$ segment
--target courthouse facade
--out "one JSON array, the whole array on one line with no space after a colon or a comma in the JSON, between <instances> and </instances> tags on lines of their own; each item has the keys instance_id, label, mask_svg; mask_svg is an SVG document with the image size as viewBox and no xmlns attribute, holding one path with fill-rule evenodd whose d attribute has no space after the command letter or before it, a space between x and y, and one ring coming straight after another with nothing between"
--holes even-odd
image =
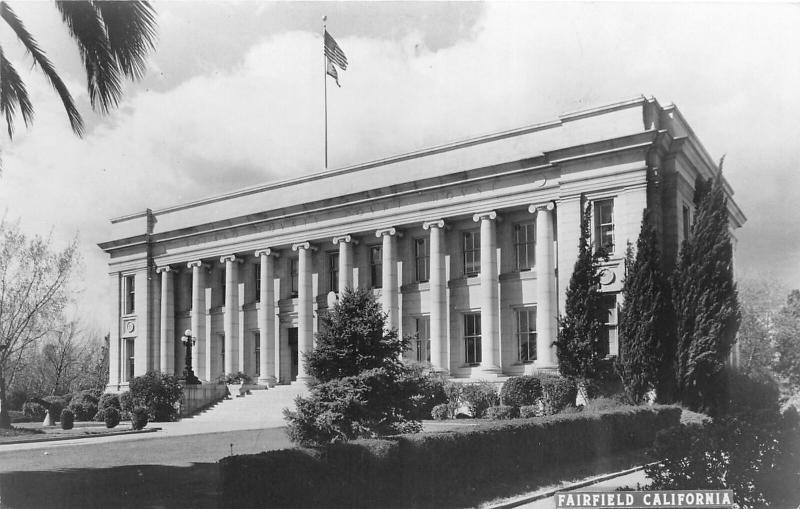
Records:
<instances>
[{"instance_id":1,"label":"courthouse facade","mask_svg":"<svg viewBox=\"0 0 800 509\"><path fill-rule=\"evenodd\" d=\"M302 355L313 348L320 317L346 287L373 288L393 328L414 338L407 358L425 362L453 377L488 379L558 367L553 342L577 252L582 208L591 209L593 242L611 252L602 270L602 286L609 312L606 326L608 355L618 351L616 327L626 245L638 238L643 209L650 208L659 231L667 269L671 266L692 223L694 179L713 176L719 170L678 110L643 96L623 102L563 115L553 121L349 167L250 188L160 210L149 210L112 220L112 239L99 245L109 256L114 326L111 330L109 391L123 390L130 378L152 370L180 374L185 363L181 337L188 328L196 341L191 360L196 374L203 382L214 382L227 373L246 372L264 386L304 379ZM746 220L732 199L728 200L732 232Z\"/></svg>"}]
</instances>

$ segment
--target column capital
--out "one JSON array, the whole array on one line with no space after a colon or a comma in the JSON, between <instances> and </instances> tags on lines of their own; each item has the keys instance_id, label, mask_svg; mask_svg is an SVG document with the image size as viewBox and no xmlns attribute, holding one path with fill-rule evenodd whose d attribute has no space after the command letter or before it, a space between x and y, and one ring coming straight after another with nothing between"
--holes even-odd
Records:
<instances>
[{"instance_id":1,"label":"column capital","mask_svg":"<svg viewBox=\"0 0 800 509\"><path fill-rule=\"evenodd\" d=\"M268 256L272 256L279 257L280 256L278 252L274 251L270 248L264 248L266 249L261 249L257 250L254 252L254 256L258 257L265 256L270 257Z\"/></svg>"},{"instance_id":2,"label":"column capital","mask_svg":"<svg viewBox=\"0 0 800 509\"><path fill-rule=\"evenodd\" d=\"M493 220L497 219L498 216L495 210L487 211L488 212L477 213L473 215L473 221L478 222L484 219Z\"/></svg>"},{"instance_id":3,"label":"column capital","mask_svg":"<svg viewBox=\"0 0 800 509\"><path fill-rule=\"evenodd\" d=\"M440 219L436 220L424 221L422 226L424 230L427 230L431 228L431 227L435 227L441 229L445 227L445 223L443 219Z\"/></svg>"},{"instance_id":4,"label":"column capital","mask_svg":"<svg viewBox=\"0 0 800 509\"><path fill-rule=\"evenodd\" d=\"M402 232L398 231L395 227L389 227L391 228L378 229L375 233L376 237L382 237L386 235L393 236L397 235L398 237L402 237Z\"/></svg>"},{"instance_id":5,"label":"column capital","mask_svg":"<svg viewBox=\"0 0 800 509\"><path fill-rule=\"evenodd\" d=\"M552 200L544 203L538 204L531 204L528 208L529 213L535 213L540 210L553 211L555 208L555 204Z\"/></svg>"},{"instance_id":6,"label":"column capital","mask_svg":"<svg viewBox=\"0 0 800 509\"><path fill-rule=\"evenodd\" d=\"M292 250L294 251L298 251L301 249L315 251L317 250L317 248L313 246L308 242L304 242L300 243L297 243L292 245Z\"/></svg>"},{"instance_id":7,"label":"column capital","mask_svg":"<svg viewBox=\"0 0 800 509\"><path fill-rule=\"evenodd\" d=\"M202 260L195 260L197 261L192 261L187 263L187 267L190 268L195 268L195 267L208 269L211 267L207 264L202 262Z\"/></svg>"},{"instance_id":8,"label":"column capital","mask_svg":"<svg viewBox=\"0 0 800 509\"><path fill-rule=\"evenodd\" d=\"M242 263L243 259L236 256L236 255L232 254L231 255L227 255L220 257L220 263L233 262Z\"/></svg>"},{"instance_id":9,"label":"column capital","mask_svg":"<svg viewBox=\"0 0 800 509\"><path fill-rule=\"evenodd\" d=\"M176 272L176 269L173 268L169 265L163 265L165 266L160 266L156 268L156 273L172 272Z\"/></svg>"},{"instance_id":10,"label":"column capital","mask_svg":"<svg viewBox=\"0 0 800 509\"><path fill-rule=\"evenodd\" d=\"M355 245L359 244L357 243L359 242L355 239L349 234L345 234L345 235L338 236L334 236L332 240L333 245L337 245L341 243L352 243Z\"/></svg>"}]
</instances>

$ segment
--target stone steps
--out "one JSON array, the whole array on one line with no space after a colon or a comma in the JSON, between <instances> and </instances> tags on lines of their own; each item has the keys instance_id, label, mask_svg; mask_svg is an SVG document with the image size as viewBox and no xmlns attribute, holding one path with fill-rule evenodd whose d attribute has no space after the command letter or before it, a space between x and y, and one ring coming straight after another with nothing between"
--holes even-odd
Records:
<instances>
[{"instance_id":1,"label":"stone steps","mask_svg":"<svg viewBox=\"0 0 800 509\"><path fill-rule=\"evenodd\" d=\"M204 424L210 423L219 424L230 424L232 428L245 424L262 425L283 425L283 408L294 408L294 399L299 395L307 394L308 390L305 384L295 384L289 385L280 385L264 390L252 390L249 394L239 397L226 399L219 402L193 417L182 419L181 423Z\"/></svg>"}]
</instances>

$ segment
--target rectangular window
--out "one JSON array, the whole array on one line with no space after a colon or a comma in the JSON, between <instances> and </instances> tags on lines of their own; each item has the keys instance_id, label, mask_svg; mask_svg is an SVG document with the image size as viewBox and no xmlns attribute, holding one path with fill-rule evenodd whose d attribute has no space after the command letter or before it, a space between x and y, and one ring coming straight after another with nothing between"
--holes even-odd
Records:
<instances>
[{"instance_id":1,"label":"rectangular window","mask_svg":"<svg viewBox=\"0 0 800 509\"><path fill-rule=\"evenodd\" d=\"M430 362L430 322L429 317L421 317L415 319L416 325L416 360L419 362Z\"/></svg>"},{"instance_id":2,"label":"rectangular window","mask_svg":"<svg viewBox=\"0 0 800 509\"><path fill-rule=\"evenodd\" d=\"M519 358L522 363L532 362L536 360L536 341L537 337L536 328L536 308L516 310L517 337Z\"/></svg>"},{"instance_id":3,"label":"rectangular window","mask_svg":"<svg viewBox=\"0 0 800 509\"><path fill-rule=\"evenodd\" d=\"M330 252L327 254L328 272L329 286L328 291L338 292L339 268L339 252Z\"/></svg>"},{"instance_id":4,"label":"rectangular window","mask_svg":"<svg viewBox=\"0 0 800 509\"><path fill-rule=\"evenodd\" d=\"M125 342L126 354L126 358L127 362L126 365L125 380L129 381L133 378L134 374L135 363L134 348L135 348L133 339L127 339Z\"/></svg>"},{"instance_id":5,"label":"rectangular window","mask_svg":"<svg viewBox=\"0 0 800 509\"><path fill-rule=\"evenodd\" d=\"M430 256L429 249L429 239L425 238L415 239L415 274L417 282L424 282L429 280L429 260Z\"/></svg>"},{"instance_id":6,"label":"rectangular window","mask_svg":"<svg viewBox=\"0 0 800 509\"><path fill-rule=\"evenodd\" d=\"M290 297L295 299L298 295L298 288L299 258L291 258L290 261Z\"/></svg>"},{"instance_id":7,"label":"rectangular window","mask_svg":"<svg viewBox=\"0 0 800 509\"><path fill-rule=\"evenodd\" d=\"M465 359L465 363L471 365L478 365L481 361L481 317L480 313L464 314L464 327Z\"/></svg>"},{"instance_id":8,"label":"rectangular window","mask_svg":"<svg viewBox=\"0 0 800 509\"><path fill-rule=\"evenodd\" d=\"M683 240L688 240L691 226L690 209L687 205L683 205L682 216Z\"/></svg>"},{"instance_id":9,"label":"rectangular window","mask_svg":"<svg viewBox=\"0 0 800 509\"><path fill-rule=\"evenodd\" d=\"M372 246L370 249L370 264L371 286L373 288L382 288L382 246Z\"/></svg>"},{"instance_id":10,"label":"rectangular window","mask_svg":"<svg viewBox=\"0 0 800 509\"><path fill-rule=\"evenodd\" d=\"M135 276L130 275L124 277L124 283L123 287L124 295L124 314L131 314L135 312Z\"/></svg>"},{"instance_id":11,"label":"rectangular window","mask_svg":"<svg viewBox=\"0 0 800 509\"><path fill-rule=\"evenodd\" d=\"M218 270L220 282L221 296L221 305L225 307L226 301L226 273L225 266L221 264L219 272Z\"/></svg>"},{"instance_id":12,"label":"rectangular window","mask_svg":"<svg viewBox=\"0 0 800 509\"><path fill-rule=\"evenodd\" d=\"M261 264L259 259L255 266L255 301L260 303L261 281Z\"/></svg>"},{"instance_id":13,"label":"rectangular window","mask_svg":"<svg viewBox=\"0 0 800 509\"><path fill-rule=\"evenodd\" d=\"M535 264L535 223L527 223L525 224L519 224L515 225L515 241L516 267L518 271L530 270Z\"/></svg>"},{"instance_id":14,"label":"rectangular window","mask_svg":"<svg viewBox=\"0 0 800 509\"><path fill-rule=\"evenodd\" d=\"M602 343L602 354L615 356L618 355L618 312L616 294L608 294L603 296L603 306L607 311L607 316L604 331L604 340Z\"/></svg>"},{"instance_id":15,"label":"rectangular window","mask_svg":"<svg viewBox=\"0 0 800 509\"><path fill-rule=\"evenodd\" d=\"M253 335L254 339L254 351L255 367L255 371L256 375L261 375L260 355L260 333L255 331Z\"/></svg>"},{"instance_id":16,"label":"rectangular window","mask_svg":"<svg viewBox=\"0 0 800 509\"><path fill-rule=\"evenodd\" d=\"M470 276L477 275L480 271L480 231L470 231L468 232L463 232L463 258L464 276Z\"/></svg>"},{"instance_id":17,"label":"rectangular window","mask_svg":"<svg viewBox=\"0 0 800 509\"><path fill-rule=\"evenodd\" d=\"M613 199L598 201L594 203L595 239L596 247L603 249L608 253L613 253L614 249L614 204Z\"/></svg>"}]
</instances>

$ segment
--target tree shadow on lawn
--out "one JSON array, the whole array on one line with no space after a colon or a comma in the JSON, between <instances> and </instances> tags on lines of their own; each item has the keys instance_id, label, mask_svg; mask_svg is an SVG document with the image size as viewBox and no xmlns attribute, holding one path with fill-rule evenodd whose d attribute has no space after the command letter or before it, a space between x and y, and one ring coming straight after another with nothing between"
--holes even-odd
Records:
<instances>
[{"instance_id":1,"label":"tree shadow on lawn","mask_svg":"<svg viewBox=\"0 0 800 509\"><path fill-rule=\"evenodd\" d=\"M12 472L0 474L0 509L94 508L217 508L219 491L219 471L217 463L195 463L188 466L136 465L95 469L75 469L51 471L36 471Z\"/></svg>"}]
</instances>

